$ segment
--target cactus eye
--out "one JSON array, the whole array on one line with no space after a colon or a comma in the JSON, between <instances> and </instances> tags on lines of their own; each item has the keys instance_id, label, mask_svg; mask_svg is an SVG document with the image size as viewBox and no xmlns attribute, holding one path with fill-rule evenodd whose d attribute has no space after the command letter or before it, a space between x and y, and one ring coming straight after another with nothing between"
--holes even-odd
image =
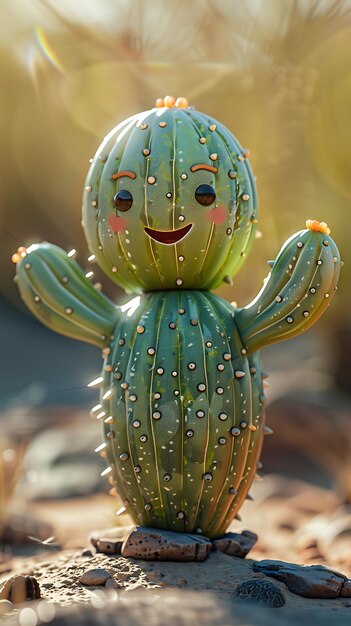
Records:
<instances>
[{"instance_id":1,"label":"cactus eye","mask_svg":"<svg viewBox=\"0 0 351 626\"><path fill-rule=\"evenodd\" d=\"M195 198L199 204L206 206L210 205L211 204L215 201L216 197L215 191L214 190L211 186L206 184L203 184L198 187L197 188L195 192Z\"/></svg>"},{"instance_id":2,"label":"cactus eye","mask_svg":"<svg viewBox=\"0 0 351 626\"><path fill-rule=\"evenodd\" d=\"M114 197L114 203L118 211L124 212L128 211L131 207L133 203L133 197L131 193L129 191L125 190L120 190Z\"/></svg>"}]
</instances>

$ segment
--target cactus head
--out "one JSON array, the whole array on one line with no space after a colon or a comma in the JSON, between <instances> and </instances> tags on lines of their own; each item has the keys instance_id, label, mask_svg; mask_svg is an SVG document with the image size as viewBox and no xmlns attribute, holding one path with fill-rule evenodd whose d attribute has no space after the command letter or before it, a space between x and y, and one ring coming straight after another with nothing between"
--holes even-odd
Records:
<instances>
[{"instance_id":1,"label":"cactus head","mask_svg":"<svg viewBox=\"0 0 351 626\"><path fill-rule=\"evenodd\" d=\"M145 291L163 289L212 289L236 273L244 261L254 233L257 214L255 186L252 173L246 159L247 154L229 131L216 120L191 108L183 97L175 101L170 96L157 101L155 108L135 115L121 123L107 135L93 159L87 177L83 199L83 224L90 249L97 261L107 274L128 291Z\"/></svg>"}]
</instances>

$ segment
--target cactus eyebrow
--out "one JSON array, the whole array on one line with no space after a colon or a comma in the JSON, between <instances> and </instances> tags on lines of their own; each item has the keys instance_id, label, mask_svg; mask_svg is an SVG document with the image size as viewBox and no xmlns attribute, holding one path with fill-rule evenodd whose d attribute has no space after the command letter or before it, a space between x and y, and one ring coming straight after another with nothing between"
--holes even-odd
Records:
<instances>
[{"instance_id":1,"label":"cactus eyebrow","mask_svg":"<svg viewBox=\"0 0 351 626\"><path fill-rule=\"evenodd\" d=\"M215 168L217 167L211 165L205 164L199 163L201 164L196 164L192 166L191 166L190 170L193 172L204 169L214 173L216 173L218 172L218 168Z\"/></svg>"},{"instance_id":2,"label":"cactus eyebrow","mask_svg":"<svg viewBox=\"0 0 351 626\"><path fill-rule=\"evenodd\" d=\"M116 180L122 177L124 177L126 176L131 178L135 180L136 176L135 172L131 171L122 171L112 175L112 180Z\"/></svg>"}]
</instances>

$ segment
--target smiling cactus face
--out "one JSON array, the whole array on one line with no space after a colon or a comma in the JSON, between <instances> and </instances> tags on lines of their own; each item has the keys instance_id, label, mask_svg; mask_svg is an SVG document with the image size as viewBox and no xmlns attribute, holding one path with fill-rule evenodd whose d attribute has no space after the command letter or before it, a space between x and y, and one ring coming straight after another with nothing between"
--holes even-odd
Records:
<instances>
[{"instance_id":1,"label":"smiling cactus face","mask_svg":"<svg viewBox=\"0 0 351 626\"><path fill-rule=\"evenodd\" d=\"M254 233L257 217L256 192L252 172L246 160L246 154L232 134L216 120L189 107L184 99L175 100L167 96L154 109L140 113L126 120L113 129L100 146L93 160L87 177L83 201L83 224L90 249L105 272L128 291L144 291L164 289L212 289L235 274L243 263Z\"/></svg>"}]
</instances>

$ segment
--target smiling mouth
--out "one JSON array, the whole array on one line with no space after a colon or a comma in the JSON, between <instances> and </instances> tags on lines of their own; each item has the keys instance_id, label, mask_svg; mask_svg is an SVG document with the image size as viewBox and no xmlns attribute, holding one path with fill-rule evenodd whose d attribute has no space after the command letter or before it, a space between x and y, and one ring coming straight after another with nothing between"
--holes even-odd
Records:
<instances>
[{"instance_id":1,"label":"smiling mouth","mask_svg":"<svg viewBox=\"0 0 351 626\"><path fill-rule=\"evenodd\" d=\"M173 230L168 230L162 231L156 230L146 227L144 229L148 236L158 242L166 245L170 245L178 242L182 240L190 231L193 225L194 224L190 223L189 224L179 229Z\"/></svg>"}]
</instances>

